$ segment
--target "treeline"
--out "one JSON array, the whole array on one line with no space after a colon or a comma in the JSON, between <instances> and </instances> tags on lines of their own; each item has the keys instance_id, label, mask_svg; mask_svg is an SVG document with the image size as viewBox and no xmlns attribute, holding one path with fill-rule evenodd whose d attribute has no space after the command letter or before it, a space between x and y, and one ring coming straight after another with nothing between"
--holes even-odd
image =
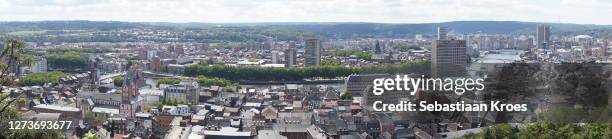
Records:
<instances>
[{"instance_id":1,"label":"treeline","mask_svg":"<svg viewBox=\"0 0 612 139\"><path fill-rule=\"evenodd\" d=\"M26 41L31 42L50 42L54 44L69 43L95 42L133 42L138 40L137 36L132 34L116 31L91 31L89 32L83 32L83 34L89 34L87 35L70 35L70 33L63 34L57 34L58 32L55 32L57 35L50 35L46 33L41 34L33 35L20 36L20 38Z\"/></svg>"},{"instance_id":2,"label":"treeline","mask_svg":"<svg viewBox=\"0 0 612 139\"><path fill-rule=\"evenodd\" d=\"M267 67L245 66L238 66L216 65L193 65L195 66L190 66L185 69L185 75L194 77L199 75L203 75L209 77L214 77L223 78L235 81L296 81L308 78L313 78L317 77L326 78L333 78L338 77L347 76L353 73L358 73L359 69L355 68L351 68L336 66L307 67L303 68L279 68Z\"/></svg>"},{"instance_id":3,"label":"treeline","mask_svg":"<svg viewBox=\"0 0 612 139\"><path fill-rule=\"evenodd\" d=\"M344 57L348 57L352 55L355 55L357 58L362 59L368 60L371 59L372 53L372 52L361 51L353 50L336 50L328 52L328 55L335 56Z\"/></svg>"},{"instance_id":4,"label":"treeline","mask_svg":"<svg viewBox=\"0 0 612 139\"><path fill-rule=\"evenodd\" d=\"M284 41L297 41L309 36L314 36L314 34L306 32L293 30L283 29L267 29L263 28L241 27L209 27L207 28L193 28L186 30L189 33L181 33L178 41L197 42L209 43L232 42L260 42L265 41L267 37L271 37L277 40ZM174 30L179 32L184 30Z\"/></svg>"},{"instance_id":5,"label":"treeline","mask_svg":"<svg viewBox=\"0 0 612 139\"><path fill-rule=\"evenodd\" d=\"M577 139L607 139L612 138L612 123L595 123L575 124L571 123L561 124L554 124L542 122L527 125L524 129L519 129L508 124L504 124L496 125L486 129L482 132L477 134L469 134L461 138L469 139L476 138L486 138L523 139L531 138L546 139L570 139L568 138Z\"/></svg>"},{"instance_id":6,"label":"treeline","mask_svg":"<svg viewBox=\"0 0 612 139\"><path fill-rule=\"evenodd\" d=\"M418 46L413 44L404 43L400 43L398 44L392 45L391 47L402 52L406 52L412 50L422 50L422 48Z\"/></svg>"},{"instance_id":7,"label":"treeline","mask_svg":"<svg viewBox=\"0 0 612 139\"><path fill-rule=\"evenodd\" d=\"M233 83L230 81L222 78L212 77L206 77L201 75L194 78L194 80L201 86L207 87L214 86L218 86L225 87L230 86L237 87L241 86L237 83ZM166 84L173 85L178 84L183 80L185 80L185 78L162 78L158 80L156 85L158 88L160 84Z\"/></svg>"},{"instance_id":8,"label":"treeline","mask_svg":"<svg viewBox=\"0 0 612 139\"><path fill-rule=\"evenodd\" d=\"M75 52L92 53L107 53L112 51L111 49L107 48L50 48L45 50L50 53L58 53Z\"/></svg>"},{"instance_id":9,"label":"treeline","mask_svg":"<svg viewBox=\"0 0 612 139\"><path fill-rule=\"evenodd\" d=\"M170 78L164 78L157 80L156 87L159 87L161 83L162 84L166 84L171 85L179 84L181 80L182 79Z\"/></svg>"},{"instance_id":10,"label":"treeline","mask_svg":"<svg viewBox=\"0 0 612 139\"><path fill-rule=\"evenodd\" d=\"M298 41L308 37L316 36L314 33L288 29L262 28L239 26L229 27L204 27L192 28L151 26L150 28L154 28L155 30L171 32L174 35L157 38L144 37L121 31L117 29L99 30L83 30L77 34L85 34L83 35L74 35L73 30L47 30L33 34L24 34L19 37L29 42L49 42L58 44L67 42L71 43L88 42L133 42L142 41L165 42L189 42L212 43L241 42L260 42L265 41L269 36L280 41ZM14 30L17 31L31 31L29 30ZM37 31L41 29L31 29Z\"/></svg>"},{"instance_id":11,"label":"treeline","mask_svg":"<svg viewBox=\"0 0 612 139\"><path fill-rule=\"evenodd\" d=\"M65 77L67 75L62 72L56 71L52 72L42 73L37 73L27 74L27 75L20 78L19 81L20 85L26 86L43 85L46 83L50 83L57 84L61 78Z\"/></svg>"},{"instance_id":12,"label":"treeline","mask_svg":"<svg viewBox=\"0 0 612 139\"><path fill-rule=\"evenodd\" d=\"M210 77L200 76L202 75L195 77L196 82L198 82L200 86L206 86L204 87L214 86L218 86L225 87L230 86L237 87L241 86L237 83L233 83L230 81L222 78Z\"/></svg>"},{"instance_id":13,"label":"treeline","mask_svg":"<svg viewBox=\"0 0 612 139\"><path fill-rule=\"evenodd\" d=\"M198 65L190 66L185 69L185 75L195 77L199 75L222 78L234 81L298 81L311 78L320 78L331 79L339 77L346 77L352 74L357 74L362 73L366 74L375 73L386 73L390 74L411 73L429 75L429 61L414 61L410 62L406 62L399 64L381 64L359 67L326 66L312 67L302 67L284 68L268 67L246 66L209 65Z\"/></svg>"},{"instance_id":14,"label":"treeline","mask_svg":"<svg viewBox=\"0 0 612 139\"><path fill-rule=\"evenodd\" d=\"M57 69L74 69L83 68L87 67L88 63L88 58L79 54L80 53L76 52L70 51L72 52L68 52L61 54L54 54L46 56L48 65L50 68Z\"/></svg>"}]
</instances>

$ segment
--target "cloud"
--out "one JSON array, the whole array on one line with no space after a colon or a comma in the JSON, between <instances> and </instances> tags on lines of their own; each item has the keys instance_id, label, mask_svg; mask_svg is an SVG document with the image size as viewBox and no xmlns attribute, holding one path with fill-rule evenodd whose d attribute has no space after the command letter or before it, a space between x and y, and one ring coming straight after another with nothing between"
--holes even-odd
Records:
<instances>
[{"instance_id":1,"label":"cloud","mask_svg":"<svg viewBox=\"0 0 612 139\"><path fill-rule=\"evenodd\" d=\"M375 22L408 23L438 22L464 20L489 20L549 22L557 22L560 17L562 22L577 23L612 24L612 19L600 17L601 13L612 13L612 2L604 0L459 0L0 0L0 20L95 20L171 22Z\"/></svg>"}]
</instances>

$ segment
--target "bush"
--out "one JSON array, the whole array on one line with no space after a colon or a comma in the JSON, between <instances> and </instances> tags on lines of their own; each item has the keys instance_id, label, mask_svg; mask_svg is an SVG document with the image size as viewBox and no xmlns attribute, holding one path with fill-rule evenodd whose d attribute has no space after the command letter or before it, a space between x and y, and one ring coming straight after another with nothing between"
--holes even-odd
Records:
<instances>
[{"instance_id":1,"label":"bush","mask_svg":"<svg viewBox=\"0 0 612 139\"><path fill-rule=\"evenodd\" d=\"M120 76L116 77L113 77L113 84L116 86L122 86L124 82L124 78Z\"/></svg>"}]
</instances>

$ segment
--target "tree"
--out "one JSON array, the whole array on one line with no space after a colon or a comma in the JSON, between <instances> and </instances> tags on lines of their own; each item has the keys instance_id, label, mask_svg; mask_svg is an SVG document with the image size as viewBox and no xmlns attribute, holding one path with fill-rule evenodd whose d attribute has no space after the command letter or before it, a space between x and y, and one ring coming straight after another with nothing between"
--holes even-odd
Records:
<instances>
[{"instance_id":1,"label":"tree","mask_svg":"<svg viewBox=\"0 0 612 139\"><path fill-rule=\"evenodd\" d=\"M499 124L501 125L492 126L494 127L485 130L486 133L487 131L487 134L485 134L484 138L513 138L513 128L508 124Z\"/></svg>"},{"instance_id":2,"label":"tree","mask_svg":"<svg viewBox=\"0 0 612 139\"><path fill-rule=\"evenodd\" d=\"M159 110L162 110L163 106L163 103L161 102L159 103L158 103L156 108Z\"/></svg>"},{"instance_id":3,"label":"tree","mask_svg":"<svg viewBox=\"0 0 612 139\"><path fill-rule=\"evenodd\" d=\"M334 51L329 52L328 51L329 55L341 57L348 57L352 55L355 55L357 58L367 60L371 59L372 53L372 52L361 51L353 50L336 50Z\"/></svg>"},{"instance_id":4,"label":"tree","mask_svg":"<svg viewBox=\"0 0 612 139\"><path fill-rule=\"evenodd\" d=\"M324 66L338 66L342 65L338 62L330 60L323 60L322 62L321 60L321 65Z\"/></svg>"},{"instance_id":5,"label":"tree","mask_svg":"<svg viewBox=\"0 0 612 139\"><path fill-rule=\"evenodd\" d=\"M27 100L25 98L21 97L19 98L18 98L17 102L16 102L19 108L25 107L25 106L27 102Z\"/></svg>"},{"instance_id":6,"label":"tree","mask_svg":"<svg viewBox=\"0 0 612 139\"><path fill-rule=\"evenodd\" d=\"M19 65L29 65L31 62L25 56L23 48L25 47L25 43L21 41L13 39L5 40L5 45L3 50L1 50L0 55L0 85L10 85L14 84L13 80L15 77L15 71L17 71L16 66ZM17 99L12 98L8 95L4 96L0 96L0 104L5 104L0 106L0 113L4 113L11 104L17 100ZM15 98L19 98L22 94L21 94Z\"/></svg>"},{"instance_id":7,"label":"tree","mask_svg":"<svg viewBox=\"0 0 612 139\"><path fill-rule=\"evenodd\" d=\"M182 79L168 78L164 78L157 80L157 82L156 87L159 87L161 83L162 84L166 84L170 85L179 84L181 80Z\"/></svg>"},{"instance_id":8,"label":"tree","mask_svg":"<svg viewBox=\"0 0 612 139\"><path fill-rule=\"evenodd\" d=\"M608 138L612 137L612 134L609 133L612 132L612 123L604 124L606 123L588 123L578 124L574 123L556 124L549 123L543 122L536 122L538 123L529 124L524 128L519 130L512 127L508 124L498 124L486 129L482 132L477 134L468 134L460 138L517 138L521 139L526 138L582 138Z\"/></svg>"},{"instance_id":9,"label":"tree","mask_svg":"<svg viewBox=\"0 0 612 139\"><path fill-rule=\"evenodd\" d=\"M20 78L19 84L25 86L39 85L43 85L47 83L58 84L61 78L66 77L66 74L62 72L58 71L53 71L55 72L39 73L32 73L22 77L23 78Z\"/></svg>"},{"instance_id":10,"label":"tree","mask_svg":"<svg viewBox=\"0 0 612 139\"><path fill-rule=\"evenodd\" d=\"M343 94L342 94L340 98L344 100L349 100L353 99L352 93L348 92L347 92Z\"/></svg>"},{"instance_id":11,"label":"tree","mask_svg":"<svg viewBox=\"0 0 612 139\"><path fill-rule=\"evenodd\" d=\"M195 79L196 83L197 81L200 86L210 87L208 86L219 86L223 87L230 86L238 86L240 85L236 83L232 83L231 81L225 79L219 78L213 78L202 76L197 76Z\"/></svg>"},{"instance_id":12,"label":"tree","mask_svg":"<svg viewBox=\"0 0 612 139\"><path fill-rule=\"evenodd\" d=\"M354 53L355 56L360 59L369 60L371 59L372 53L370 52L366 52L360 51L362 52L358 52Z\"/></svg>"},{"instance_id":13,"label":"tree","mask_svg":"<svg viewBox=\"0 0 612 139\"><path fill-rule=\"evenodd\" d=\"M287 68L260 67L254 66L238 66L216 65L195 65L185 68L185 75L195 77L202 75L208 78L222 78L233 81L297 81L309 78L328 78L345 77L353 73L357 73L361 70L357 68L335 66L329 66L307 67L301 68L297 67ZM206 83L198 82L201 84L208 84Z\"/></svg>"},{"instance_id":14,"label":"tree","mask_svg":"<svg viewBox=\"0 0 612 139\"><path fill-rule=\"evenodd\" d=\"M116 86L122 86L124 82L124 78L119 76L117 77L113 77L113 84Z\"/></svg>"},{"instance_id":15,"label":"tree","mask_svg":"<svg viewBox=\"0 0 612 139\"><path fill-rule=\"evenodd\" d=\"M84 135L83 139L98 139L97 135L91 132L88 132L88 133Z\"/></svg>"},{"instance_id":16,"label":"tree","mask_svg":"<svg viewBox=\"0 0 612 139\"><path fill-rule=\"evenodd\" d=\"M146 104L144 107L144 109L147 111L151 111L149 110L153 107L149 104Z\"/></svg>"},{"instance_id":17,"label":"tree","mask_svg":"<svg viewBox=\"0 0 612 139\"><path fill-rule=\"evenodd\" d=\"M87 57L81 55L77 52L71 51L72 52L67 52L63 54L55 54L49 55L46 57L50 68L63 69L76 69L83 68L87 67L88 63L89 62Z\"/></svg>"},{"instance_id":18,"label":"tree","mask_svg":"<svg viewBox=\"0 0 612 139\"><path fill-rule=\"evenodd\" d=\"M169 105L174 106L178 105L177 104L177 100L175 99L171 99L169 103Z\"/></svg>"},{"instance_id":19,"label":"tree","mask_svg":"<svg viewBox=\"0 0 612 139\"><path fill-rule=\"evenodd\" d=\"M58 130L30 130L26 129L18 130L10 130L8 121L16 121L27 120L21 117L23 116L14 108L7 106L11 106L12 101L1 101L0 106L4 109L0 113L0 138L35 138L39 137L54 138L64 138L62 133ZM0 98L4 98L8 96L7 94L0 94ZM17 100L16 98L12 100Z\"/></svg>"}]
</instances>

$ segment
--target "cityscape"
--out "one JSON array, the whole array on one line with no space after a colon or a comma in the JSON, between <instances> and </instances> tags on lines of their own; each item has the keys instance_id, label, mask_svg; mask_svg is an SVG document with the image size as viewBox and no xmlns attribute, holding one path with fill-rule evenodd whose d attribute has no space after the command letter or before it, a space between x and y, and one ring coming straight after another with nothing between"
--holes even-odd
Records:
<instances>
[{"instance_id":1,"label":"cityscape","mask_svg":"<svg viewBox=\"0 0 612 139\"><path fill-rule=\"evenodd\" d=\"M39 18L27 21L12 17L0 23L0 138L163 139L349 139L520 138L612 138L612 56L612 25L530 21L462 20L416 23L389 23L344 21L314 22L280 22L274 21L225 23L157 21L123 21L123 15L120 20L72 19L67 20ZM434 104L477 104L493 102L508 104L521 104L520 110L510 111L485 109L470 111L378 111L398 108L406 102ZM377 90L388 86L375 86L377 79L401 77L426 78L452 79L450 92L445 85L431 85L445 89L385 90L383 95L376 94ZM458 87L469 84L479 87L457 92ZM408 82L397 85L409 87ZM380 104L399 104L393 106Z\"/></svg>"}]
</instances>

